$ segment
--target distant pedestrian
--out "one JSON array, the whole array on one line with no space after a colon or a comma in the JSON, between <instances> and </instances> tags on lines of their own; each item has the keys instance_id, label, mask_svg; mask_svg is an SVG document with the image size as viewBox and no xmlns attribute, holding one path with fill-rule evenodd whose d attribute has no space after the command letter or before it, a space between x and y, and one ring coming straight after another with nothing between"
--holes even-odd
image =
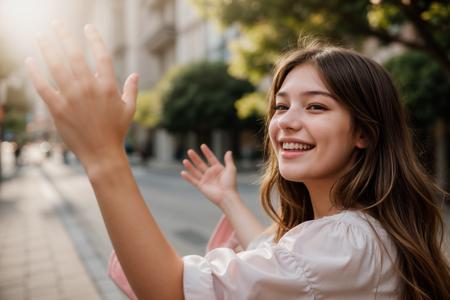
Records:
<instances>
[{"instance_id":1,"label":"distant pedestrian","mask_svg":"<svg viewBox=\"0 0 450 300\"><path fill-rule=\"evenodd\" d=\"M54 23L54 29L63 46L69 65L60 60L56 49L45 35L39 38L40 47L59 89L53 89L38 70L33 60L29 59L27 65L35 87L46 103L65 142L81 161L93 186L107 229L123 270L123 275L117 261L113 259L112 272L131 298L150 299L450 299L450 278L449 263L443 252L444 225L440 210L441 197L432 180L427 177L415 155L400 98L389 76L382 67L370 59L350 50L316 44L286 54L277 66L269 96L266 133L266 166L261 188L262 205L275 222L266 230L244 204L237 190L235 166L230 152L226 153L224 166L204 144L201 148L206 161L192 150L188 151L189 160L184 160L185 171L180 174L223 211L225 216L210 243L211 247L237 245L228 239L234 236L244 251L239 252L223 247L213 249L204 256L178 256L161 231L142 198L123 149L123 143L135 110L138 76L134 73L126 80L122 95L118 94L111 58L98 32L90 25L86 26L86 34L96 58L96 76L91 72L76 43L60 24Z\"/></svg>"},{"instance_id":2,"label":"distant pedestrian","mask_svg":"<svg viewBox=\"0 0 450 300\"><path fill-rule=\"evenodd\" d=\"M17 142L15 145L14 151L15 165L17 167L18 167L22 166L22 162L21 158L22 154L23 144L22 142Z\"/></svg>"}]
</instances>

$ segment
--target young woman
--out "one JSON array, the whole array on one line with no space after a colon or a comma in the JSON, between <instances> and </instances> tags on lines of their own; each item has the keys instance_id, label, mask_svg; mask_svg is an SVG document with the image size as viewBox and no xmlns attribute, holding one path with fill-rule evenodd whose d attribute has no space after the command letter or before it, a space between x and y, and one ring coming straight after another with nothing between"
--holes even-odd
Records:
<instances>
[{"instance_id":1,"label":"young woman","mask_svg":"<svg viewBox=\"0 0 450 300\"><path fill-rule=\"evenodd\" d=\"M81 161L93 186L113 245L130 285L138 299L450 299L450 278L449 263L443 253L444 224L440 212L439 194L421 168L415 155L399 97L387 73L375 62L349 50L315 45L289 53L278 63L269 97L266 144L267 164L261 190L263 206L276 223L267 231L243 204L236 189L236 170L230 153L225 154L225 165L221 164L206 146L201 146L206 162L194 151L189 151L182 176L196 187L224 212L244 251L237 253L231 249L217 248L202 256L179 257L160 231L144 202L133 177L123 147L124 138L134 112L137 89L137 75L133 74L126 81L122 95L118 94L111 59L97 31L90 25L86 26L86 34L96 58L96 73L92 74L76 43L60 24L54 23L54 29L61 42L69 64L64 61L45 35L39 38L40 47L57 85L56 90L45 81L32 59L27 59L27 66L36 89L45 101L64 140Z\"/></svg>"}]
</instances>

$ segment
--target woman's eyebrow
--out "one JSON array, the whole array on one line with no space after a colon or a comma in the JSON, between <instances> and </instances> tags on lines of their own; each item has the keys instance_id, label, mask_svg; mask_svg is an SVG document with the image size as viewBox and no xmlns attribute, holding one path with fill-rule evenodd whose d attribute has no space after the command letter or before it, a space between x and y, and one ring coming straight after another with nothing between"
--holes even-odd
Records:
<instances>
[{"instance_id":1,"label":"woman's eyebrow","mask_svg":"<svg viewBox=\"0 0 450 300\"><path fill-rule=\"evenodd\" d=\"M325 91L315 90L311 90L309 91L304 91L300 93L300 96L304 97L305 96L324 96L334 99L336 98L331 94ZM288 93L283 91L281 91L276 94L276 97L285 98L287 98L288 97Z\"/></svg>"}]
</instances>

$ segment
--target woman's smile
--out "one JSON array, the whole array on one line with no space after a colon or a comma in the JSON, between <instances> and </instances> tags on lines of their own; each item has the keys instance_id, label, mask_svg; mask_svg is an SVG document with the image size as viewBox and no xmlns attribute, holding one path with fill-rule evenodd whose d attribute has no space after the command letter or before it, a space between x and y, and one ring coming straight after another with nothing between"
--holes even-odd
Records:
<instances>
[{"instance_id":1,"label":"woman's smile","mask_svg":"<svg viewBox=\"0 0 450 300\"><path fill-rule=\"evenodd\" d=\"M314 149L315 145L298 140L286 139L281 139L279 144L281 157L287 159L299 157L304 155L308 153Z\"/></svg>"}]
</instances>

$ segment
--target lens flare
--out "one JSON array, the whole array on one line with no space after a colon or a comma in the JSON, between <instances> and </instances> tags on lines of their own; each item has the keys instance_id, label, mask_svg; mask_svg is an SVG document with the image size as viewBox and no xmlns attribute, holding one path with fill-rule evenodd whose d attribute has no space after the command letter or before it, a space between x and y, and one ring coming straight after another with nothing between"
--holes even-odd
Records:
<instances>
[{"instance_id":1,"label":"lens flare","mask_svg":"<svg viewBox=\"0 0 450 300\"><path fill-rule=\"evenodd\" d=\"M41 0L37 1L29 0L4 0L0 2L0 11L1 33L4 38L14 47L11 47L20 53L26 52L37 33L46 29L50 21L57 17L56 12L57 2L52 0Z\"/></svg>"}]
</instances>

